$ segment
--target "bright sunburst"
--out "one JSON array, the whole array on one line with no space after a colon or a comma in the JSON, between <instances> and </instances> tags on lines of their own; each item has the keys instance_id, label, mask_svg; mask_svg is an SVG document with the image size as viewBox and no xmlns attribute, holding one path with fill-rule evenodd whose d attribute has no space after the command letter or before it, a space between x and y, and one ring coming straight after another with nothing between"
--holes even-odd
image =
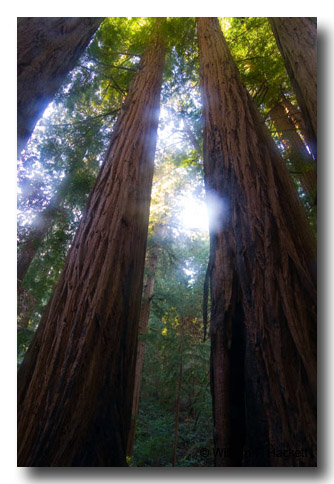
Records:
<instances>
[{"instance_id":1,"label":"bright sunburst","mask_svg":"<svg viewBox=\"0 0 334 484\"><path fill-rule=\"evenodd\" d=\"M180 218L184 228L187 229L196 229L207 233L209 227L208 216L207 208L205 202L201 201L190 194L183 197L183 209Z\"/></svg>"}]
</instances>

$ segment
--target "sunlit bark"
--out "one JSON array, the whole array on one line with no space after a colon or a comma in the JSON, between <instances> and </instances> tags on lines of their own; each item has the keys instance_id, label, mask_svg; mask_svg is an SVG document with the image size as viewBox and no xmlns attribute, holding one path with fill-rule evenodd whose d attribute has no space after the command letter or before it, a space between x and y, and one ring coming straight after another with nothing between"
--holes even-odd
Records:
<instances>
[{"instance_id":1,"label":"sunlit bark","mask_svg":"<svg viewBox=\"0 0 334 484\"><path fill-rule=\"evenodd\" d=\"M149 209L160 102L160 94L164 61L164 43L160 28L163 20L157 19L150 47L144 55L130 87L128 96L115 127L106 157L87 204L86 212L72 243L63 272L18 374L18 466L126 466L126 447L130 425L135 369L139 318L148 224Z\"/></svg>"}]
</instances>

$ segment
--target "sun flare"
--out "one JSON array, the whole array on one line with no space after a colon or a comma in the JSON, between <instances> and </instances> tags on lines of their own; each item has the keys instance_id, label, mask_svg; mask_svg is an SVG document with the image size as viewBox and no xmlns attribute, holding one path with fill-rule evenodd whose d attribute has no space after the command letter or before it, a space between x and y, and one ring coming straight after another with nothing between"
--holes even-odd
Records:
<instances>
[{"instance_id":1,"label":"sun flare","mask_svg":"<svg viewBox=\"0 0 334 484\"><path fill-rule=\"evenodd\" d=\"M207 207L204 202L196 198L192 195L188 195L183 197L183 209L181 213L181 220L184 228L189 229L196 229L204 232L208 232L209 225Z\"/></svg>"}]
</instances>

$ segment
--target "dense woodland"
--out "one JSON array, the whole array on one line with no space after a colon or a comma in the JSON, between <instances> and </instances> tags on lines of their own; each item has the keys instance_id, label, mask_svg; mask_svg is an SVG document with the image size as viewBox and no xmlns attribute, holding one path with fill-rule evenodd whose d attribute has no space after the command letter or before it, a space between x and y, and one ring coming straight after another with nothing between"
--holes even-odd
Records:
<instances>
[{"instance_id":1,"label":"dense woodland","mask_svg":"<svg viewBox=\"0 0 334 484\"><path fill-rule=\"evenodd\" d=\"M18 309L18 465L30 467L229 466L316 466L316 368L317 96L316 19L293 17L151 18L145 17L67 18L18 18L18 260L17 283Z\"/></svg>"}]
</instances>

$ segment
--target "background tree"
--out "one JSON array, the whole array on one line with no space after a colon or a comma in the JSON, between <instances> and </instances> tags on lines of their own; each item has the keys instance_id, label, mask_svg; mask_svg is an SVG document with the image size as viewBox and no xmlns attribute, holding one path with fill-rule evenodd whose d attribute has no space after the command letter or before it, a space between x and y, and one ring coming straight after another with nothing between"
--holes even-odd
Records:
<instances>
[{"instance_id":1,"label":"background tree","mask_svg":"<svg viewBox=\"0 0 334 484\"><path fill-rule=\"evenodd\" d=\"M194 194L200 192L204 198L203 181L201 175L201 165L189 164L189 155L193 153L191 147L186 150L183 144L178 148L173 144L168 150L164 150L157 156L150 214L150 226L148 244L146 270L141 314L136 371L136 375L131 432L129 438L127 455L132 457L136 426L138 429L138 411L141 405L146 406L147 401L140 402L140 395L143 363L145 354L150 359L145 350L147 329L150 331L149 321L151 321L155 310L152 306L156 297L156 281L159 286L162 275L171 264L173 268L167 274L166 281L167 285L172 286L180 273L176 271L180 266L189 273L199 271L198 265L203 269L207 263L208 240L202 232L198 229L192 233L183 226L182 219L183 198L189 192ZM196 286L198 300L194 305L194 298L191 294L193 285L187 285L182 295L184 299L191 299L193 305L192 310L193 319L202 317L201 310L201 284L202 276L201 271ZM181 308L187 306L184 301L182 306L178 303L176 314L181 320L183 312ZM168 304L175 305L175 296L165 295ZM158 145L160 149L164 147L164 142L161 138ZM157 434L152 427L152 442ZM174 357L178 360L178 351L175 347ZM161 312L156 318L162 318L165 313ZM155 347L151 345L149 350L155 352ZM201 247L202 253L196 245L196 242ZM175 389L171 389L173 396ZM176 137L180 134L177 130ZM203 325L199 321L199 327ZM194 253L191 258L192 249ZM186 249L187 244L190 248Z\"/></svg>"},{"instance_id":2,"label":"background tree","mask_svg":"<svg viewBox=\"0 0 334 484\"><path fill-rule=\"evenodd\" d=\"M287 157L290 164L290 173L292 170L299 180L304 193L308 196L311 209L316 205L317 189L317 179L316 164L303 141L299 135L293 122L286 111L283 104L277 103L271 110L269 114L272 121L277 130L281 142L284 146L284 153L287 153Z\"/></svg>"},{"instance_id":3,"label":"background tree","mask_svg":"<svg viewBox=\"0 0 334 484\"><path fill-rule=\"evenodd\" d=\"M234 60L237 65L243 82L258 108L272 134L299 192L301 200L312 226L316 228L315 202L317 197L316 182L316 167L314 156L310 151L310 147L299 107L286 70L283 58L279 51L268 20L264 17L230 17L221 20L222 29ZM284 106L285 114L280 110L279 106Z\"/></svg>"},{"instance_id":4,"label":"background tree","mask_svg":"<svg viewBox=\"0 0 334 484\"><path fill-rule=\"evenodd\" d=\"M172 466L174 456L174 464L178 466L212 466L212 455L202 456L199 449L212 446L211 399L209 385L209 340L203 342L202 290L208 255L208 239L206 233L187 230L180 225L179 231L168 230L168 238L164 238L164 247L161 251L156 270L155 288L147 333L142 338L146 346L136 434L132 466ZM182 374L180 373L181 363L180 346L182 346Z\"/></svg>"},{"instance_id":5,"label":"background tree","mask_svg":"<svg viewBox=\"0 0 334 484\"><path fill-rule=\"evenodd\" d=\"M316 18L306 17L272 17L269 19L279 48L285 61L286 68L291 80L301 111L305 125L307 140L312 152L316 157L317 147L317 27Z\"/></svg>"},{"instance_id":6,"label":"background tree","mask_svg":"<svg viewBox=\"0 0 334 484\"><path fill-rule=\"evenodd\" d=\"M17 73L18 83L17 87L18 97L17 101L18 109L18 154L22 151L43 111L59 89L69 71L73 69L80 56L84 51L103 18L91 17L86 18L36 17L18 17L18 39L17 46L18 52Z\"/></svg>"},{"instance_id":7,"label":"background tree","mask_svg":"<svg viewBox=\"0 0 334 484\"><path fill-rule=\"evenodd\" d=\"M146 270L144 281L143 295L140 314L138 334L139 338L138 342L136 364L134 389L133 398L131 422L131 426L128 439L127 448L127 456L132 456L136 429L136 422L139 406L139 399L145 351L145 344L142 337L147 331L151 307L152 299L154 295L154 290L156 270L160 249L159 239L161 240L163 236L164 227L158 224L153 235L154 240L149 245L147 258L145 266Z\"/></svg>"},{"instance_id":8,"label":"background tree","mask_svg":"<svg viewBox=\"0 0 334 484\"><path fill-rule=\"evenodd\" d=\"M64 270L27 354L19 370L18 383L18 428L19 444L18 461L20 466L126 466L125 456L131 413L139 314L154 156L164 57L164 43L161 31L163 20L157 20L149 47L143 57L116 125L106 157L89 199L85 215L73 241Z\"/></svg>"},{"instance_id":9,"label":"background tree","mask_svg":"<svg viewBox=\"0 0 334 484\"><path fill-rule=\"evenodd\" d=\"M204 137L204 162L207 193L215 212L210 224L211 288L211 366L214 413L214 435L216 449L229 449L228 453L216 453L217 466L264 465L276 466L293 465L316 465L316 323L315 242L286 168L244 86L222 35L217 18L199 18L198 24L201 76L205 128ZM266 442L276 449L308 449L307 455L300 458L292 454L283 462L279 455L265 451ZM244 454L244 449L250 449L250 454Z\"/></svg>"},{"instance_id":10,"label":"background tree","mask_svg":"<svg viewBox=\"0 0 334 484\"><path fill-rule=\"evenodd\" d=\"M168 18L166 27L168 53L162 88L162 105L149 227L146 274L147 292L154 279L154 295L143 299L142 314L150 312L147 332L139 337L139 346L146 348L138 410L131 422L136 433L134 452L127 451L127 463L136 466L171 466L173 462L178 466L213 466L211 404L209 385L209 341L203 342L205 319L202 314L202 291L208 256L208 240L201 216L205 194L203 185L202 126L198 68L198 51L194 18ZM18 362L22 360L64 267L66 256L84 213L84 208L107 150L116 119L150 35L149 18L105 18L76 67L68 75L35 130L21 157L18 167L19 211L18 242L20 251L33 232L38 221L69 174L71 179L61 204L49 219L51 223L25 276L19 301ZM287 166L309 219L315 228L315 211L302 179L308 172L306 164L294 166L309 149L300 111L267 18L242 17L219 19L244 84L257 106ZM298 148L289 141L290 130L278 129L274 123L274 106L281 104L295 133L303 142ZM243 391L252 394L253 383L246 379L246 384L234 388L235 410L232 427L241 429L241 440L235 431L239 453L243 444L242 417L238 428L238 402ZM244 378L242 359L234 350L234 376L242 382ZM247 349L248 374L256 375L256 367ZM246 448L245 454L254 466L260 460L258 455L249 456ZM151 271L149 259L156 249L158 257ZM234 348L243 347L243 337L237 345L237 331L233 334ZM154 236L157 226L163 226L164 238ZM180 345L182 332L182 375L180 379ZM264 422L253 407L254 422ZM201 455L200 448L210 449L207 457Z\"/></svg>"},{"instance_id":11,"label":"background tree","mask_svg":"<svg viewBox=\"0 0 334 484\"><path fill-rule=\"evenodd\" d=\"M80 60L80 64L71 71L49 107L47 114L39 122L18 164L18 281L19 292L18 311L19 329L29 326L27 335L31 335L60 275L70 243L73 238L108 145L114 122L138 63L139 57L129 52L119 53L130 49L129 43L131 38L131 52L142 51L147 34L143 36L138 28L138 19L110 18L104 22ZM24 346L18 345L20 354L24 351L28 339L24 338Z\"/></svg>"}]
</instances>

